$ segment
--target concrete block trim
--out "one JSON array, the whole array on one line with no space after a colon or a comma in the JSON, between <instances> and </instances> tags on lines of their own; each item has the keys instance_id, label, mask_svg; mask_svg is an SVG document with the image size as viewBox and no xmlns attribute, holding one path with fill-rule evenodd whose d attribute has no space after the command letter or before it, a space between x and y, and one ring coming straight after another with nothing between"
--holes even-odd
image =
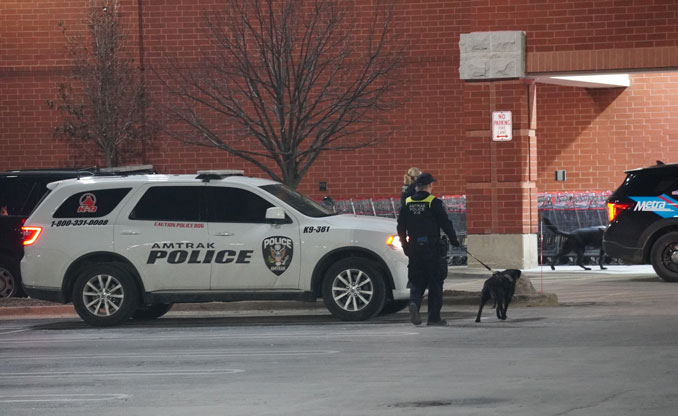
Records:
<instances>
[{"instance_id":1,"label":"concrete block trim","mask_svg":"<svg viewBox=\"0 0 678 416\"><path fill-rule=\"evenodd\" d=\"M459 72L461 80L479 80L521 78L525 77L526 59L526 34L522 31L500 31L496 32L475 32L460 35L459 47L460 51L460 63Z\"/></svg>"}]
</instances>

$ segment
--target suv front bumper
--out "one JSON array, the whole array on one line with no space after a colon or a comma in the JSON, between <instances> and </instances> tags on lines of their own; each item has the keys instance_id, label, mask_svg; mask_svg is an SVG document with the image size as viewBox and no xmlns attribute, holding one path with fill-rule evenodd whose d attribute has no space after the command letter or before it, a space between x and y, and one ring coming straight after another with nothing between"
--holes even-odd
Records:
<instances>
[{"instance_id":1,"label":"suv front bumper","mask_svg":"<svg viewBox=\"0 0 678 416\"><path fill-rule=\"evenodd\" d=\"M56 288L37 287L33 286L29 286L23 285L24 290L28 296L34 299L44 300L53 302L62 303L62 304L66 303L61 290Z\"/></svg>"}]
</instances>

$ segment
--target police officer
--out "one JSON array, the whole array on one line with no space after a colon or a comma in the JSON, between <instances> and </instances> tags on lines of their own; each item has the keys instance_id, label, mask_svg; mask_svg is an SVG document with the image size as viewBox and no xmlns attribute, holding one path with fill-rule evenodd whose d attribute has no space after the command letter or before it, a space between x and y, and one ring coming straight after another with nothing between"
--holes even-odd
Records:
<instances>
[{"instance_id":1,"label":"police officer","mask_svg":"<svg viewBox=\"0 0 678 416\"><path fill-rule=\"evenodd\" d=\"M415 167L411 167L404 176L403 181L403 185L401 191L401 207L405 205L405 201L407 197L412 196L416 191L416 177L422 173L421 169Z\"/></svg>"},{"instance_id":2,"label":"police officer","mask_svg":"<svg viewBox=\"0 0 678 416\"><path fill-rule=\"evenodd\" d=\"M445 211L442 201L431 194L433 183L437 180L429 173L421 173L416 180L416 193L406 199L405 204L401 207L398 218L397 231L405 253L409 257L408 276L410 291L410 300L409 309L411 322L415 325L421 324L420 309L424 292L428 287L428 320L427 325L438 326L443 326L448 323L439 316L442 306L443 282L447 275L447 265L446 260L447 246L440 237L440 228L447 235L450 244L456 247L460 247L454 228Z\"/></svg>"}]
</instances>

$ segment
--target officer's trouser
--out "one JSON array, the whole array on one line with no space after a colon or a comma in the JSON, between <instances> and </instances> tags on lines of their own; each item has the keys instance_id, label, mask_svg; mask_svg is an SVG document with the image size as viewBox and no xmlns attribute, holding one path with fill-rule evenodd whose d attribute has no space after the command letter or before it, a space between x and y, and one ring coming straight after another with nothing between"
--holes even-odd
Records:
<instances>
[{"instance_id":1,"label":"officer's trouser","mask_svg":"<svg viewBox=\"0 0 678 416\"><path fill-rule=\"evenodd\" d=\"M443 265L444 259L434 250L428 250L427 252L421 253L415 253L409 257L408 271L408 275L410 290L410 302L415 303L418 310L421 306L424 291L428 288L428 322L436 322L441 319L440 315L443 299L443 286L444 280L447 274L447 264Z\"/></svg>"}]
</instances>

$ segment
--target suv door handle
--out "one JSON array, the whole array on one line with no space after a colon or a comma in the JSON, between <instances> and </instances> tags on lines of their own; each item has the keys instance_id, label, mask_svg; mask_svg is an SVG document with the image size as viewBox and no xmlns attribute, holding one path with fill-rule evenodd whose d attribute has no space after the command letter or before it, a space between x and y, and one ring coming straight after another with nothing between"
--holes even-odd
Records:
<instances>
[{"instance_id":1,"label":"suv door handle","mask_svg":"<svg viewBox=\"0 0 678 416\"><path fill-rule=\"evenodd\" d=\"M140 233L141 232L130 230L125 230L120 232L121 235L139 235Z\"/></svg>"},{"instance_id":2,"label":"suv door handle","mask_svg":"<svg viewBox=\"0 0 678 416\"><path fill-rule=\"evenodd\" d=\"M235 233L225 232L219 232L214 234L216 235L214 236L233 236L234 234Z\"/></svg>"}]
</instances>

